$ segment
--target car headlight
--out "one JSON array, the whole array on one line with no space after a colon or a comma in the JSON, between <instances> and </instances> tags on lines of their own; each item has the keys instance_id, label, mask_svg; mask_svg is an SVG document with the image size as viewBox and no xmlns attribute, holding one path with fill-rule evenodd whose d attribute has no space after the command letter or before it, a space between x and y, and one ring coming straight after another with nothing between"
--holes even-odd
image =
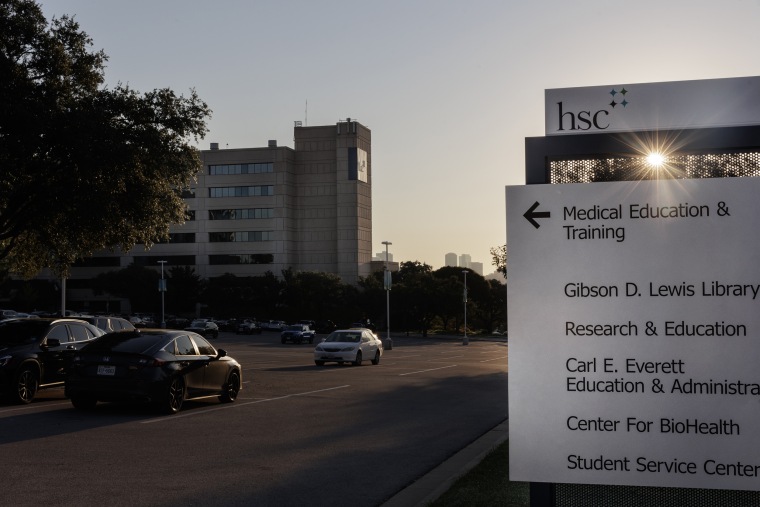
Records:
<instances>
[{"instance_id":1,"label":"car headlight","mask_svg":"<svg viewBox=\"0 0 760 507\"><path fill-rule=\"evenodd\" d=\"M315 351L321 352L324 350L320 347L322 346L317 346L315 349Z\"/></svg>"},{"instance_id":2,"label":"car headlight","mask_svg":"<svg viewBox=\"0 0 760 507\"><path fill-rule=\"evenodd\" d=\"M13 356L7 355L5 356L0 357L0 367L3 367L7 365L11 360Z\"/></svg>"}]
</instances>

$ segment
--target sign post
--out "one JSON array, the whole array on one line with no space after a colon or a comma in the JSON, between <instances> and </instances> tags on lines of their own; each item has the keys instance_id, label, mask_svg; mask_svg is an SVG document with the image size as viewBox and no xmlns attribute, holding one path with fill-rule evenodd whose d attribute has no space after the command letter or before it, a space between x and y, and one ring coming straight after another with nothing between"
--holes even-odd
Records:
<instances>
[{"instance_id":1,"label":"sign post","mask_svg":"<svg viewBox=\"0 0 760 507\"><path fill-rule=\"evenodd\" d=\"M515 186L506 188L508 246L510 254L509 327L510 479L520 481L726 489L760 491L760 287L760 238L755 225L760 214L760 177L692 180L662 180L584 184Z\"/></svg>"}]
</instances>

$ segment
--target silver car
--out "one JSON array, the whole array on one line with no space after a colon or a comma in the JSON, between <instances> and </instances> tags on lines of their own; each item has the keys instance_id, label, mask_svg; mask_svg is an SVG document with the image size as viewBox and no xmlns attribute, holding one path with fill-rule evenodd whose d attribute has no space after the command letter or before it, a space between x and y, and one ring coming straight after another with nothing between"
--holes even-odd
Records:
<instances>
[{"instance_id":1,"label":"silver car","mask_svg":"<svg viewBox=\"0 0 760 507\"><path fill-rule=\"evenodd\" d=\"M317 366L322 366L327 362L335 362L339 364L349 362L357 366L361 365L363 360L370 360L374 366L379 364L383 351L383 344L371 330L364 328L351 328L353 329L337 330L333 332L314 349L314 361Z\"/></svg>"}]
</instances>

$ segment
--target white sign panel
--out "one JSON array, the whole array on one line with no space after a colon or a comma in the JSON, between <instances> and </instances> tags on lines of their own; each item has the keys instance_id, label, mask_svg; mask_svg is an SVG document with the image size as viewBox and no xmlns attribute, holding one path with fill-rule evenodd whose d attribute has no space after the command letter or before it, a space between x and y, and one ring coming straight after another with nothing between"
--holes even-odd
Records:
<instances>
[{"instance_id":1,"label":"white sign panel","mask_svg":"<svg viewBox=\"0 0 760 507\"><path fill-rule=\"evenodd\" d=\"M760 124L760 77L734 78L657 83L627 84L545 90L545 135L585 134L622 131L756 125Z\"/></svg>"},{"instance_id":2,"label":"white sign panel","mask_svg":"<svg viewBox=\"0 0 760 507\"><path fill-rule=\"evenodd\" d=\"M733 178L723 179L595 183L589 184L514 186L506 188L509 263L509 383L510 479L523 481L760 490L760 234L757 228L760 211L760 178Z\"/></svg>"}]
</instances>

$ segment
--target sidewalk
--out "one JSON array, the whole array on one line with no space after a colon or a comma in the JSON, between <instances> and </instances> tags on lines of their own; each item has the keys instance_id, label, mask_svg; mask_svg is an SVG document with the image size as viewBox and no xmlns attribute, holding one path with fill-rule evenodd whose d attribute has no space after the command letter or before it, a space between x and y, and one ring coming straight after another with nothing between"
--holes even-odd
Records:
<instances>
[{"instance_id":1,"label":"sidewalk","mask_svg":"<svg viewBox=\"0 0 760 507\"><path fill-rule=\"evenodd\" d=\"M476 465L493 449L508 439L508 420L505 420L472 443L441 464L387 501L380 507L422 507L445 493L457 479L465 474Z\"/></svg>"}]
</instances>

